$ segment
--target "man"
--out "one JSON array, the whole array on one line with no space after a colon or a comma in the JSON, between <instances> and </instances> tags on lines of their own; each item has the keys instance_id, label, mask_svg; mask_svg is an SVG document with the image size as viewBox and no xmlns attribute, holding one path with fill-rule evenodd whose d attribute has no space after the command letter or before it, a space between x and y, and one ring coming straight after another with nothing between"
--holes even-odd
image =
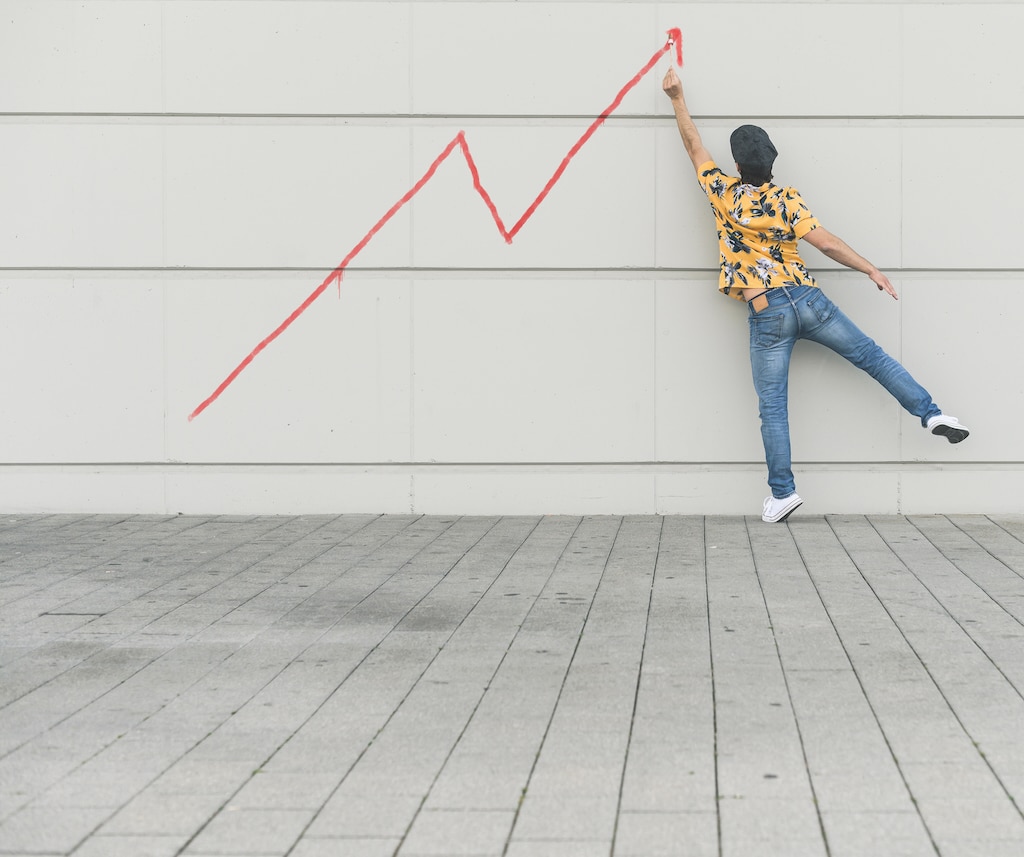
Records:
<instances>
[{"instance_id":1,"label":"man","mask_svg":"<svg viewBox=\"0 0 1024 857\"><path fill-rule=\"evenodd\" d=\"M748 124L735 129L729 141L740 178L726 176L709 154L688 111L680 80L671 67L663 80L663 89L672 102L681 138L715 214L721 254L720 289L725 295L748 303L751 366L760 409L761 427L771 493L763 502L762 520L771 523L784 522L801 503L792 473L788 413L788 368L796 340L808 339L829 347L880 382L906 410L921 419L923 427L955 444L965 439L970 432L955 417L943 414L926 390L895 360L864 334L822 293L799 255L798 242L802 239L842 265L866 274L878 288L898 300L897 292L884 273L819 224L795 189L771 184L772 169L777 152L764 129Z\"/></svg>"}]
</instances>

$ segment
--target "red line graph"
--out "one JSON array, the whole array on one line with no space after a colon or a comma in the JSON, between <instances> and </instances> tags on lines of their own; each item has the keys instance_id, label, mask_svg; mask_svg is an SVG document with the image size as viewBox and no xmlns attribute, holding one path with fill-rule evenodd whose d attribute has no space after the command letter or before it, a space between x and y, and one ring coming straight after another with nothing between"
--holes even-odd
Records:
<instances>
[{"instance_id":1,"label":"red line graph","mask_svg":"<svg viewBox=\"0 0 1024 857\"><path fill-rule=\"evenodd\" d=\"M666 42L618 93L610 104L590 125L569 150L559 165L535 198L511 228L507 228L493 201L481 182L478 170L464 132L460 130L436 158L417 182L384 214L331 272L302 302L298 307L253 349L187 418L191 421L214 403L259 354L290 327L335 281L340 285L345 271L352 261L367 245L382 227L430 181L440 166L458 149L462 154L470 173L474 188L487 207L500 234L510 244L553 188L576 155L611 114L618 108L625 97L658 62L668 52L675 48L675 59L679 67L683 65L681 32L679 28L669 29Z\"/></svg>"}]
</instances>

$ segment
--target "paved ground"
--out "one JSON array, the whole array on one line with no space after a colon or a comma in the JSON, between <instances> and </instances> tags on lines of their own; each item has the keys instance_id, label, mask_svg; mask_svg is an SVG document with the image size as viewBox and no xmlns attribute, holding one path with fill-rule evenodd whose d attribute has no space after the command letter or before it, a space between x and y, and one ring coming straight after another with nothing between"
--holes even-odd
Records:
<instances>
[{"instance_id":1,"label":"paved ground","mask_svg":"<svg viewBox=\"0 0 1024 857\"><path fill-rule=\"evenodd\" d=\"M447 855L701 857L1021 857L1024 845L1024 518L799 516L787 526L729 517L465 518L378 516L248 518L41 516L0 519L0 854L86 857Z\"/></svg>"}]
</instances>

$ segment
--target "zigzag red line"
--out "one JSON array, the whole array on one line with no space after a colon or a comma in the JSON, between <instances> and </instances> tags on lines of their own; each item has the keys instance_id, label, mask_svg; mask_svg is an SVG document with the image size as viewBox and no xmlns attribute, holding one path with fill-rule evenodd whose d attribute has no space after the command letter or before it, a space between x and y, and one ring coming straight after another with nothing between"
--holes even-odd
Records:
<instances>
[{"instance_id":1,"label":"zigzag red line","mask_svg":"<svg viewBox=\"0 0 1024 857\"><path fill-rule=\"evenodd\" d=\"M342 261L305 299L301 304L248 354L217 387L187 418L191 421L214 403L259 354L291 326L334 281L340 283L347 267L384 225L428 183L441 165L459 147L472 178L474 188L489 210L499 232L509 244L554 187L575 156L595 132L620 105L623 99L674 45L677 64L682 65L681 33L678 27L668 31L668 39L663 47L655 52L639 72L621 89L608 107L598 116L570 149L537 196L511 229L507 229L491 197L480 181L479 172L470 150L464 131L460 131L446 146L416 183L391 207L349 252Z\"/></svg>"}]
</instances>

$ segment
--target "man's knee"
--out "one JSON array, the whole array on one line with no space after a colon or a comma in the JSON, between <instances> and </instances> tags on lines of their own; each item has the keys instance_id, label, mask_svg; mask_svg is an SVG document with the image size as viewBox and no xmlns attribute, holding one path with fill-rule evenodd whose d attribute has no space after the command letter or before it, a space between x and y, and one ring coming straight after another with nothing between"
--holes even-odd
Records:
<instances>
[{"instance_id":1,"label":"man's knee","mask_svg":"<svg viewBox=\"0 0 1024 857\"><path fill-rule=\"evenodd\" d=\"M785 393L781 395L767 396L759 396L759 409L762 420L780 417L784 417L788 415L788 402Z\"/></svg>"}]
</instances>

